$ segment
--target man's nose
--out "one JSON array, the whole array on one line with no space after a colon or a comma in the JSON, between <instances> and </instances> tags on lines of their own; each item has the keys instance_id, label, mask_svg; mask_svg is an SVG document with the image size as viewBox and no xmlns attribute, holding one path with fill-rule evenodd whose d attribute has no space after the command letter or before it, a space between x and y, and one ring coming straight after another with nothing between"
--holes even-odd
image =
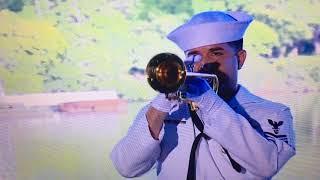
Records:
<instances>
[{"instance_id":1,"label":"man's nose","mask_svg":"<svg viewBox=\"0 0 320 180\"><path fill-rule=\"evenodd\" d=\"M200 60L194 64L194 71L197 72L201 71L201 69L203 69L206 64L209 63L209 59L204 56L202 56L201 59L202 60Z\"/></svg>"}]
</instances>

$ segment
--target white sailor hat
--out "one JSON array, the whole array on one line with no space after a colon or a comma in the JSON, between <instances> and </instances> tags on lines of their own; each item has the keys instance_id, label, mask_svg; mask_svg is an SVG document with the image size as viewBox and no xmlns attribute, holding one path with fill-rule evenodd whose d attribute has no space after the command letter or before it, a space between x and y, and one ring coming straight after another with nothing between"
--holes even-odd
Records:
<instances>
[{"instance_id":1,"label":"white sailor hat","mask_svg":"<svg viewBox=\"0 0 320 180\"><path fill-rule=\"evenodd\" d=\"M243 38L245 32L248 26L252 21L253 17L243 12L235 12L229 11L225 12L219 11L207 11L195 15L187 22L174 30L168 34L167 38L174 42L176 44L184 51L203 46L228 42L235 41Z\"/></svg>"}]
</instances>

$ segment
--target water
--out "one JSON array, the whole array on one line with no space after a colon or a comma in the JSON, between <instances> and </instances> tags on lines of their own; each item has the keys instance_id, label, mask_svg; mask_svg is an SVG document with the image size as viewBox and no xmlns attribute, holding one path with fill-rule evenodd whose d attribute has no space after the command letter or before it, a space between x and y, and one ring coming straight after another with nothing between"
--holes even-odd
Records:
<instances>
[{"instance_id":1,"label":"water","mask_svg":"<svg viewBox=\"0 0 320 180\"><path fill-rule=\"evenodd\" d=\"M109 156L111 150L114 145L120 138L124 136L131 122L138 110L145 103L129 103L127 112L115 113L65 113L57 112L53 109L48 107L19 108L14 110L0 110L0 179L48 180L52 179L124 179L116 171L111 163ZM281 97L276 98L290 105L295 119L294 123L296 132L297 155L286 164L286 165L274 179L320 179L320 168L320 137L320 103L318 94L303 94L293 98ZM155 171L153 170L137 180L156 179Z\"/></svg>"}]
</instances>

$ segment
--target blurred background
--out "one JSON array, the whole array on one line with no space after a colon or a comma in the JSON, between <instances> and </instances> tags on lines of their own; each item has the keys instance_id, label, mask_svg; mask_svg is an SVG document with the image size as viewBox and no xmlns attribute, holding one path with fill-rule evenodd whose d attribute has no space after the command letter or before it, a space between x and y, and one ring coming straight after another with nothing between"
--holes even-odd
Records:
<instances>
[{"instance_id":1,"label":"blurred background","mask_svg":"<svg viewBox=\"0 0 320 180\"><path fill-rule=\"evenodd\" d=\"M183 59L183 52L166 38L166 34L198 12L209 10L238 10L245 11L254 16L255 20L248 28L244 41L248 55L245 66L240 70L240 83L259 96L288 105L294 115L297 155L291 159L274 179L319 179L320 153L320 65L320 0L272 0L266 1L236 0L112 0L0 0L0 179L124 179L116 171L110 161L109 154L115 143L123 137L139 109L143 106L156 94L147 83L144 70L149 60L158 53L163 52L175 53ZM136 179L157 179L153 169L145 175Z\"/></svg>"}]
</instances>

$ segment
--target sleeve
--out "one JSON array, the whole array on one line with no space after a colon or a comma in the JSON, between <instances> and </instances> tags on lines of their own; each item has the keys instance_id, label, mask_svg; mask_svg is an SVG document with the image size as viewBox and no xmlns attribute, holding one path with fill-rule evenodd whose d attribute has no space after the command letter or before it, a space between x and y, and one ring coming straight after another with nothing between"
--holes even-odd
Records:
<instances>
[{"instance_id":1,"label":"sleeve","mask_svg":"<svg viewBox=\"0 0 320 180\"><path fill-rule=\"evenodd\" d=\"M292 118L289 108L280 109L277 113L267 115L271 117L264 120L268 123L261 123L261 127L264 133L265 134L261 134L250 125L249 121L229 107L221 98L216 95L212 94L206 98L208 108L206 108L205 113L201 112L204 123L204 132L210 137L214 139L225 148L228 150L232 157L236 161L249 172L259 177L271 177L277 173L291 157L295 155L295 148L294 135L292 122ZM273 123L273 127L269 122L269 118ZM261 116L261 118L267 118L262 116Z\"/></svg>"},{"instance_id":2,"label":"sleeve","mask_svg":"<svg viewBox=\"0 0 320 180\"><path fill-rule=\"evenodd\" d=\"M150 105L147 105L139 112L130 128L129 129L125 137L118 142L113 149L110 156L113 163L115 167L120 174L125 177L136 177L140 176L152 168L156 161L160 155L161 150L160 145L161 140L163 136L163 127L160 133L159 140L155 140L151 135L146 117L146 113Z\"/></svg>"}]
</instances>

